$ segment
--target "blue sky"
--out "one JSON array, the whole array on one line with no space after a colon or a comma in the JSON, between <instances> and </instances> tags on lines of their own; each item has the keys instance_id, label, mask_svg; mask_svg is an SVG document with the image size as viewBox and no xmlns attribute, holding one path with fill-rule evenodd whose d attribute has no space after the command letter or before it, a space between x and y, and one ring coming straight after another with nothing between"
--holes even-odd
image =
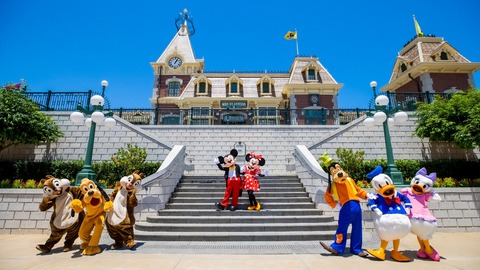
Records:
<instances>
[{"instance_id":1,"label":"blue sky","mask_svg":"<svg viewBox=\"0 0 480 270\"><path fill-rule=\"evenodd\" d=\"M380 88L388 83L396 56L406 42L415 36L415 30L412 15L415 15L424 33L442 37L471 62L480 62L480 29L478 21L480 1L474 0L448 1L444 0L348 1L344 0L332 1L310 0L289 1L285 4L281 1L212 1L106 0L59 1L47 0L0 0L0 84L27 80L30 90L35 91L101 91L100 81L107 80L109 84L106 93L113 108L149 108L153 82L153 71L149 63L156 61L176 33L175 18L186 7L193 18L196 31L191 40L196 58L205 58L205 70L288 71L296 54L295 41L288 41L283 38L287 31L298 29L299 55L315 55L337 81L344 84L339 93L339 108L365 108L372 97L369 81L376 80ZM480 71L475 74L476 87L480 89Z\"/></svg>"}]
</instances>

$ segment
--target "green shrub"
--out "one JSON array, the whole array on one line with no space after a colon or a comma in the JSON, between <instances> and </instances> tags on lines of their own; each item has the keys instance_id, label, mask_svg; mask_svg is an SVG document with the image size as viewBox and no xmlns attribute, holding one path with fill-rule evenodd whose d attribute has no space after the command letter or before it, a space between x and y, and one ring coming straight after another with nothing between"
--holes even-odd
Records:
<instances>
[{"instance_id":1,"label":"green shrub","mask_svg":"<svg viewBox=\"0 0 480 270\"><path fill-rule=\"evenodd\" d=\"M23 184L21 179L16 179L13 181L12 188L23 188Z\"/></svg>"},{"instance_id":2,"label":"green shrub","mask_svg":"<svg viewBox=\"0 0 480 270\"><path fill-rule=\"evenodd\" d=\"M1 180L0 183L0 188L9 188L11 187L10 180L8 179L3 179L5 180Z\"/></svg>"},{"instance_id":3,"label":"green shrub","mask_svg":"<svg viewBox=\"0 0 480 270\"><path fill-rule=\"evenodd\" d=\"M37 188L37 182L35 180L31 179L30 179L26 181L24 187L27 188L31 189L36 188Z\"/></svg>"},{"instance_id":4,"label":"green shrub","mask_svg":"<svg viewBox=\"0 0 480 270\"><path fill-rule=\"evenodd\" d=\"M112 160L116 166L120 169L120 172L124 175L128 175L132 173L136 170L142 165L146 162L147 153L146 148L141 148L137 145L130 144L127 144L127 149L120 148L117 152L112 158Z\"/></svg>"}]
</instances>

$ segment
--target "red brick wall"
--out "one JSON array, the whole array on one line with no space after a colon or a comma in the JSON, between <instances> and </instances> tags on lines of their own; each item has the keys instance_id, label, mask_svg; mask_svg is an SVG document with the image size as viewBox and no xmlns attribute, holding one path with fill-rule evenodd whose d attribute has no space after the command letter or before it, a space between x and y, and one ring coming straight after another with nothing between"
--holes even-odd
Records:
<instances>
[{"instance_id":1,"label":"red brick wall","mask_svg":"<svg viewBox=\"0 0 480 270\"><path fill-rule=\"evenodd\" d=\"M160 77L159 78L159 89L160 93L159 94L160 98L167 97L168 95L168 86L166 83L167 80L174 77L170 76L167 76L163 75ZM180 89L180 94L183 93L185 87L188 83L190 80L191 75L176 75L175 78L181 79L183 82Z\"/></svg>"},{"instance_id":2,"label":"red brick wall","mask_svg":"<svg viewBox=\"0 0 480 270\"><path fill-rule=\"evenodd\" d=\"M468 74L462 73L449 74L441 73L432 73L430 75L433 81L433 89L437 92L442 92L453 87L455 87L460 90L467 90L469 86L468 81Z\"/></svg>"}]
</instances>

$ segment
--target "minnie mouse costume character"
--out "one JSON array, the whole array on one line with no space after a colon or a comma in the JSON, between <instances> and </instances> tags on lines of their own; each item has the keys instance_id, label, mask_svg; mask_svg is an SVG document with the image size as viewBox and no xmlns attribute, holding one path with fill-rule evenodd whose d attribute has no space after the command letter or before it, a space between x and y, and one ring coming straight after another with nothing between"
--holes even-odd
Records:
<instances>
[{"instance_id":1,"label":"minnie mouse costume character","mask_svg":"<svg viewBox=\"0 0 480 270\"><path fill-rule=\"evenodd\" d=\"M244 173L244 179L242 189L247 191L249 198L250 205L247 208L247 210L255 210L260 211L261 207L260 203L255 199L254 191L259 191L260 187L258 179L258 176L263 177L266 175L261 173L261 169L258 167L264 165L266 161L261 155L252 152L246 155L245 160L249 163L241 168L241 173Z\"/></svg>"},{"instance_id":2,"label":"minnie mouse costume character","mask_svg":"<svg viewBox=\"0 0 480 270\"><path fill-rule=\"evenodd\" d=\"M236 162L236 156L238 155L238 151L236 149L232 149L229 154L224 157L220 156L214 159L219 169L225 171L226 184L226 188L223 200L214 204L220 210L224 210L228 205L230 194L232 198L232 201L230 211L235 211L238 206L238 199L239 193L241 186L241 177L240 166ZM225 164L225 167L221 165L221 164Z\"/></svg>"}]
</instances>

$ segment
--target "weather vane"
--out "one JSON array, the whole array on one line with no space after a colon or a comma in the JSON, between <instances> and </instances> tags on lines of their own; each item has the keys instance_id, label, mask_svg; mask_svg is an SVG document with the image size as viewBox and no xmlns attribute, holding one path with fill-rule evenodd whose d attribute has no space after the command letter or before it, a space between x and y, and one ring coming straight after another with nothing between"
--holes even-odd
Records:
<instances>
[{"instance_id":1,"label":"weather vane","mask_svg":"<svg viewBox=\"0 0 480 270\"><path fill-rule=\"evenodd\" d=\"M195 29L192 16L190 16L187 9L185 8L183 11L183 13L180 13L175 21L175 26L176 24L177 31L184 25L185 25L188 31L189 36L193 36L195 33Z\"/></svg>"}]
</instances>

